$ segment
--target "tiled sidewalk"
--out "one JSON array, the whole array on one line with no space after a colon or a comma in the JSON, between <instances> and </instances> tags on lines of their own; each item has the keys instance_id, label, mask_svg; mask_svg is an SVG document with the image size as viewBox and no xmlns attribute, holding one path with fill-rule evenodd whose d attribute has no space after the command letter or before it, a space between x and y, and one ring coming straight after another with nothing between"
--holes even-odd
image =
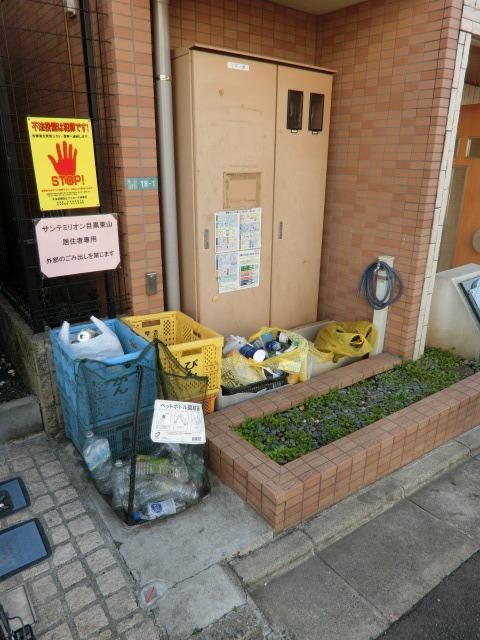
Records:
<instances>
[{"instance_id":1,"label":"tiled sidewalk","mask_svg":"<svg viewBox=\"0 0 480 640\"><path fill-rule=\"evenodd\" d=\"M52 556L46 561L8 579L0 582L0 593L23 584L29 592L38 620L34 627L38 640L86 640L91 637L100 640L160 640L161 636L149 614L139 609L135 598L134 584L100 518L72 484L62 464L62 442L47 440L42 434L19 442L0 447L0 480L20 476L24 480L32 502L29 508L0 521L0 529L33 517L39 518L44 526L53 550Z\"/></svg>"}]
</instances>

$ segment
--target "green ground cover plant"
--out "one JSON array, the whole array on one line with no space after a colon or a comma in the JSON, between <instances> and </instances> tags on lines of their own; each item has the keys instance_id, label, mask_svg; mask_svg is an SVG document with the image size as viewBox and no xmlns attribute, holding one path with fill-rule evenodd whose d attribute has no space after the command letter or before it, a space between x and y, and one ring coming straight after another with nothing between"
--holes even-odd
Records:
<instances>
[{"instance_id":1,"label":"green ground cover plant","mask_svg":"<svg viewBox=\"0 0 480 640\"><path fill-rule=\"evenodd\" d=\"M302 404L284 412L255 419L248 419L236 429L242 437L279 464L284 464L358 430L480 371L480 361L470 361L454 354L430 347L418 361L406 361L391 370L343 389L333 390L322 396L309 398Z\"/></svg>"}]
</instances>

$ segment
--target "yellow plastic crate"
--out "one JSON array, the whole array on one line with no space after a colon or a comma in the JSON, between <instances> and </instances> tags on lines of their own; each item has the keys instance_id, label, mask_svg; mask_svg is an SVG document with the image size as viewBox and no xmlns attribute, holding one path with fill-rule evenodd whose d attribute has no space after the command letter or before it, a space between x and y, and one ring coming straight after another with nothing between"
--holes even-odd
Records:
<instances>
[{"instance_id":1,"label":"yellow plastic crate","mask_svg":"<svg viewBox=\"0 0 480 640\"><path fill-rule=\"evenodd\" d=\"M177 361L190 372L202 376L208 376L207 394L210 396L219 392L221 384L221 371L222 351L224 340L223 336L197 322L181 312L176 311L138 316L123 317L120 319L135 332L149 341L157 339L166 344Z\"/></svg>"},{"instance_id":2,"label":"yellow plastic crate","mask_svg":"<svg viewBox=\"0 0 480 640\"><path fill-rule=\"evenodd\" d=\"M213 413L215 410L215 403L218 393L208 394L207 396L203 402L203 413L206 415Z\"/></svg>"}]
</instances>

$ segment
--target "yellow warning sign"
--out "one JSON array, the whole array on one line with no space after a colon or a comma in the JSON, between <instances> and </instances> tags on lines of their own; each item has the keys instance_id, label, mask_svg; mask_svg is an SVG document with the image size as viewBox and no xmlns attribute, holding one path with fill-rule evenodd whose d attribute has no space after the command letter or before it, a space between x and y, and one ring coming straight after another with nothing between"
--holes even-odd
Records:
<instances>
[{"instance_id":1,"label":"yellow warning sign","mask_svg":"<svg viewBox=\"0 0 480 640\"><path fill-rule=\"evenodd\" d=\"M91 123L89 119L74 118L28 117L27 122L40 207L42 211L73 209L99 206L99 200Z\"/></svg>"}]
</instances>

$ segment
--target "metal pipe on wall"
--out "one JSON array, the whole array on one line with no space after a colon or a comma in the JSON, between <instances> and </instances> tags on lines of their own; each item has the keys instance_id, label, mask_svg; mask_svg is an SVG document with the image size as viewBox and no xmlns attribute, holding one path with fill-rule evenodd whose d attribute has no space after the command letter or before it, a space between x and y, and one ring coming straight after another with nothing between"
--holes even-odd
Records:
<instances>
[{"instance_id":1,"label":"metal pipe on wall","mask_svg":"<svg viewBox=\"0 0 480 640\"><path fill-rule=\"evenodd\" d=\"M169 31L169 0L152 0L153 8L153 42L155 74L155 94L157 129L157 141L160 165L160 179L165 282L166 308L170 310L180 310L180 284L177 216L175 167L174 154L173 119L170 46Z\"/></svg>"}]
</instances>

